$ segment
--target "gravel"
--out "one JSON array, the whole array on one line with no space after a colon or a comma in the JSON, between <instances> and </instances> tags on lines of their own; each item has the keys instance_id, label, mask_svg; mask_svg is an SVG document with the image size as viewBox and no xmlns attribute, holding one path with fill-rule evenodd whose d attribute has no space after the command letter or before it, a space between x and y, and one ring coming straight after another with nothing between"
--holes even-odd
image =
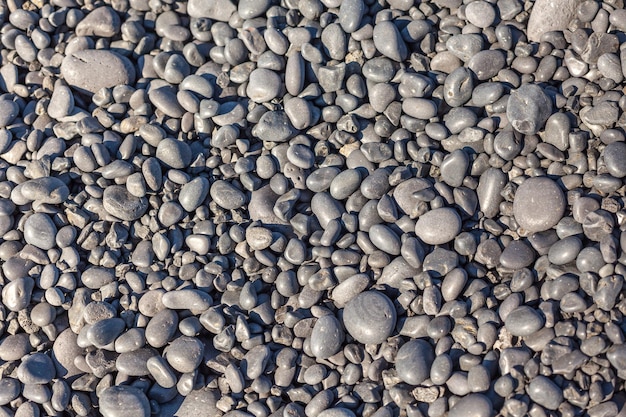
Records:
<instances>
[{"instance_id":1,"label":"gravel","mask_svg":"<svg viewBox=\"0 0 626 417\"><path fill-rule=\"evenodd\" d=\"M373 417L615 416L624 414L626 369L625 302L626 249L625 14L623 0L482 1L342 0L225 0L76 2L31 0L0 3L2 55L0 86L0 416Z\"/></svg>"}]
</instances>

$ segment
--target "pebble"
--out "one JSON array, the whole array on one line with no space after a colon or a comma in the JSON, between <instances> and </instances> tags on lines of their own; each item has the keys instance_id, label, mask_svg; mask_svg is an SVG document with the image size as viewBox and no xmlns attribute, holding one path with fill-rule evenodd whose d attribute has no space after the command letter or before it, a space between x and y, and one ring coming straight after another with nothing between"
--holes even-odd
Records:
<instances>
[{"instance_id":1,"label":"pebble","mask_svg":"<svg viewBox=\"0 0 626 417\"><path fill-rule=\"evenodd\" d=\"M542 375L538 375L529 382L528 389L528 394L532 401L550 410L556 410L563 401L563 392L552 380Z\"/></svg>"},{"instance_id":2,"label":"pebble","mask_svg":"<svg viewBox=\"0 0 626 417\"><path fill-rule=\"evenodd\" d=\"M570 22L576 15L576 9L580 1L567 1L563 0L559 1L539 0L533 5L528 22L528 37L530 41L536 42L540 42L543 35L549 32L565 30Z\"/></svg>"},{"instance_id":3,"label":"pebble","mask_svg":"<svg viewBox=\"0 0 626 417\"><path fill-rule=\"evenodd\" d=\"M115 217L125 221L133 221L138 219L148 210L148 203L145 197L137 197L131 194L125 187L115 185L107 187L104 191L102 199L103 208L108 213Z\"/></svg>"},{"instance_id":4,"label":"pebble","mask_svg":"<svg viewBox=\"0 0 626 417\"><path fill-rule=\"evenodd\" d=\"M197 177L182 186L178 196L178 200L183 209L184 209L188 212L193 212L204 202L209 194L210 186L209 180L204 177Z\"/></svg>"},{"instance_id":5,"label":"pebble","mask_svg":"<svg viewBox=\"0 0 626 417\"><path fill-rule=\"evenodd\" d=\"M624 285L623 180L626 176L624 122L624 12L621 0L594 1L438 0L434 2L346 0L191 0L183 4L143 0L91 3L59 0L9 3L0 8L4 54L0 72L0 263L3 279L0 310L1 414L15 417L68 414L247 417L277 415L338 417L461 416L619 415L622 405L620 382L626 374L621 323Z\"/></svg>"},{"instance_id":6,"label":"pebble","mask_svg":"<svg viewBox=\"0 0 626 417\"><path fill-rule=\"evenodd\" d=\"M177 169L184 169L191 163L192 157L192 152L189 146L185 142L176 140L169 138L165 138L159 142L156 151L156 156L159 161L167 167Z\"/></svg>"},{"instance_id":7,"label":"pebble","mask_svg":"<svg viewBox=\"0 0 626 417\"><path fill-rule=\"evenodd\" d=\"M513 210L516 221L522 228L528 232L541 232L549 229L555 226L560 220L565 210L566 204L565 197L560 187L553 181L546 177L533 177L527 179L518 187L513 204Z\"/></svg>"},{"instance_id":8,"label":"pebble","mask_svg":"<svg viewBox=\"0 0 626 417\"><path fill-rule=\"evenodd\" d=\"M311 335L311 350L315 357L319 359L326 359L334 355L341 350L345 337L345 335L341 325L338 319L331 315L325 315L317 320L313 328Z\"/></svg>"},{"instance_id":9,"label":"pebble","mask_svg":"<svg viewBox=\"0 0 626 417\"><path fill-rule=\"evenodd\" d=\"M151 413L151 409L149 401L143 391L135 387L124 385L118 386L111 386L102 391L99 396L99 411L105 417L123 417L138 416L149 417Z\"/></svg>"},{"instance_id":10,"label":"pebble","mask_svg":"<svg viewBox=\"0 0 626 417\"><path fill-rule=\"evenodd\" d=\"M458 213L453 208L437 208L426 213L419 217L415 225L415 233L423 242L432 245L440 245L448 242L454 239L461 231L461 219Z\"/></svg>"},{"instance_id":11,"label":"pebble","mask_svg":"<svg viewBox=\"0 0 626 417\"><path fill-rule=\"evenodd\" d=\"M104 88L110 88L120 85L131 85L135 80L135 69L131 62L125 57L119 55L112 51L87 49L74 52L66 56L63 60L61 66L61 74L68 85L77 89L82 92L95 93Z\"/></svg>"},{"instance_id":12,"label":"pebble","mask_svg":"<svg viewBox=\"0 0 626 417\"><path fill-rule=\"evenodd\" d=\"M522 337L531 335L542 328L545 323L544 317L534 309L528 306L521 306L508 313L507 317L505 320L505 328L513 335Z\"/></svg>"},{"instance_id":13,"label":"pebble","mask_svg":"<svg viewBox=\"0 0 626 417\"><path fill-rule=\"evenodd\" d=\"M513 128L517 131L523 134L530 135L535 134L542 129L550 116L552 112L552 102L550 99L540 87L534 84L524 84L512 92L509 97L506 109L506 115Z\"/></svg>"},{"instance_id":14,"label":"pebble","mask_svg":"<svg viewBox=\"0 0 626 417\"><path fill-rule=\"evenodd\" d=\"M396 324L396 311L394 306L390 299L382 293L377 291L367 291L358 295L347 303L343 315L343 322L346 329L351 336L361 343L370 344L379 344L384 342L391 334Z\"/></svg>"},{"instance_id":15,"label":"pebble","mask_svg":"<svg viewBox=\"0 0 626 417\"><path fill-rule=\"evenodd\" d=\"M48 384L55 376L54 366L50 357L42 353L35 353L22 360L17 370L17 377L22 384Z\"/></svg>"},{"instance_id":16,"label":"pebble","mask_svg":"<svg viewBox=\"0 0 626 417\"><path fill-rule=\"evenodd\" d=\"M469 394L456 402L450 409L448 416L451 417L467 417L471 416L480 417L487 417L492 415L493 411L493 406L491 401L487 396L480 394Z\"/></svg>"},{"instance_id":17,"label":"pebble","mask_svg":"<svg viewBox=\"0 0 626 417\"><path fill-rule=\"evenodd\" d=\"M56 242L57 228L48 215L41 213L35 213L27 219L24 225L24 238L26 242L38 248L45 250L49 250L56 246Z\"/></svg>"},{"instance_id":18,"label":"pebble","mask_svg":"<svg viewBox=\"0 0 626 417\"><path fill-rule=\"evenodd\" d=\"M167 348L166 358L168 363L177 371L183 373L193 372L201 363L204 346L202 342L196 338L185 336L181 336L174 340Z\"/></svg>"},{"instance_id":19,"label":"pebble","mask_svg":"<svg viewBox=\"0 0 626 417\"><path fill-rule=\"evenodd\" d=\"M417 339L408 342L401 346L397 353L395 365L398 376L401 380L411 385L419 385L429 377L431 367L435 359L435 355L432 346L427 342L423 340Z\"/></svg>"}]
</instances>

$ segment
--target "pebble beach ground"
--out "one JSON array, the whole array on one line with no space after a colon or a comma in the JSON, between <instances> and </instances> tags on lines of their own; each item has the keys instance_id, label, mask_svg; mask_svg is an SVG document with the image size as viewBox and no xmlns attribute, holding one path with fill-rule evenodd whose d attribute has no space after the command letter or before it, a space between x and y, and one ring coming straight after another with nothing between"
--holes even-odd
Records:
<instances>
[{"instance_id":1,"label":"pebble beach ground","mask_svg":"<svg viewBox=\"0 0 626 417\"><path fill-rule=\"evenodd\" d=\"M524 417L626 417L626 181L626 11L621 0L236 0L0 0L0 417Z\"/></svg>"}]
</instances>

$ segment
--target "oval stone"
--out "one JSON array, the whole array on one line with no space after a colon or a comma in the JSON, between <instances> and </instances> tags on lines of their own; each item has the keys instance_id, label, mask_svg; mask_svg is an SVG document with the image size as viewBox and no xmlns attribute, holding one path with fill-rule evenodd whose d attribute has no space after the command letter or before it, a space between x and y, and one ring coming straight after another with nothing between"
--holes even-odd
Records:
<instances>
[{"instance_id":1,"label":"oval stone","mask_svg":"<svg viewBox=\"0 0 626 417\"><path fill-rule=\"evenodd\" d=\"M361 343L370 344L378 344L382 343L391 335L396 323L396 310L391 300L384 294L378 291L368 291L360 294L348 302L344 310L343 319L344 325L346 329L352 337Z\"/></svg>"},{"instance_id":2,"label":"oval stone","mask_svg":"<svg viewBox=\"0 0 626 417\"><path fill-rule=\"evenodd\" d=\"M418 385L425 381L430 375L430 370L435 358L434 350L430 344L424 340L417 339L409 341L402 346L397 353L395 366L399 378L405 382L412 385Z\"/></svg>"}]
</instances>

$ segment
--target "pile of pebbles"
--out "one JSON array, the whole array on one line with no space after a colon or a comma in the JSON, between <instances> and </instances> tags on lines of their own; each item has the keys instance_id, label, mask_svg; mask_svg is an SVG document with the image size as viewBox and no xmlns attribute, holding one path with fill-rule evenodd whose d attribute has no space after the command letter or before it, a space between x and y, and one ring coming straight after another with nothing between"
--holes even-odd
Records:
<instances>
[{"instance_id":1,"label":"pile of pebbles","mask_svg":"<svg viewBox=\"0 0 626 417\"><path fill-rule=\"evenodd\" d=\"M418 417L565 416L614 417L625 415L626 342L626 185L626 11L622 0L238 0L1 0L0 103L0 417L81 416L128 417Z\"/></svg>"}]
</instances>

